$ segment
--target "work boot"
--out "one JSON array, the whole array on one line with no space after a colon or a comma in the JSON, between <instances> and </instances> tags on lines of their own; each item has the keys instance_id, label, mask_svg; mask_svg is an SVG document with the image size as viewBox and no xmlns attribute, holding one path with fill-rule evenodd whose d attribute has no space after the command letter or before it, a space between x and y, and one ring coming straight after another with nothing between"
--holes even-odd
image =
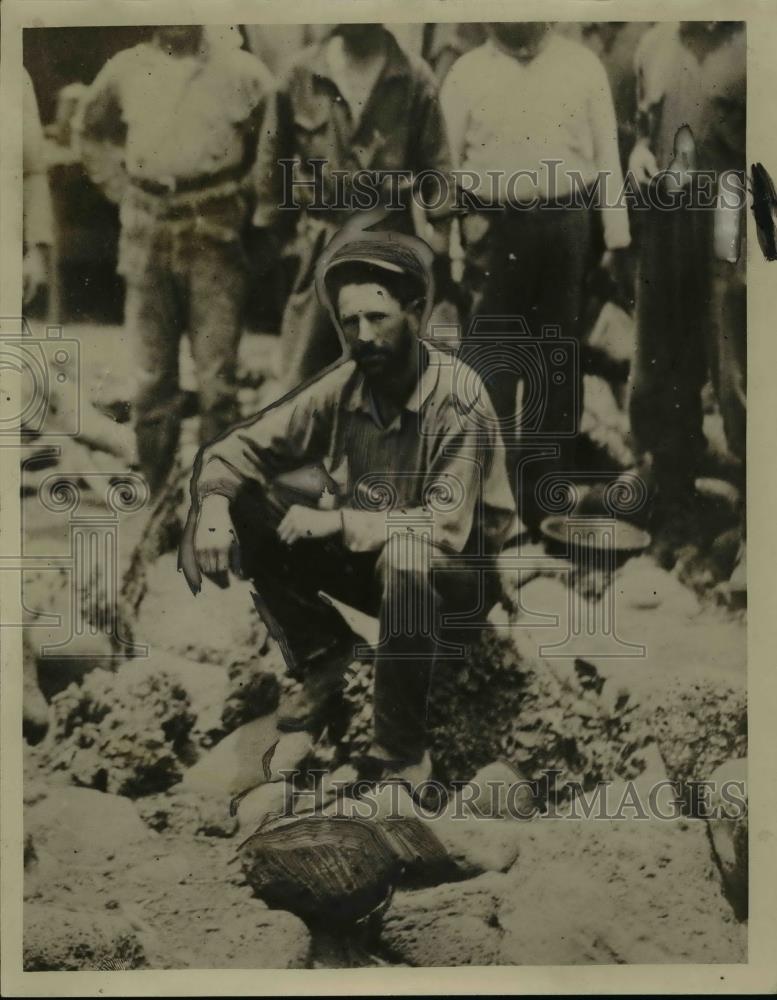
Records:
<instances>
[{"instance_id":1,"label":"work boot","mask_svg":"<svg viewBox=\"0 0 777 1000\"><path fill-rule=\"evenodd\" d=\"M291 713L280 716L277 722L278 730L285 733L298 732L309 732L317 740L327 727L330 739L336 742L344 735L348 722L348 707L344 697L345 672L353 660L354 636L350 634L335 641L330 647L307 660L302 667L303 677L303 689L299 703Z\"/></svg>"}]
</instances>

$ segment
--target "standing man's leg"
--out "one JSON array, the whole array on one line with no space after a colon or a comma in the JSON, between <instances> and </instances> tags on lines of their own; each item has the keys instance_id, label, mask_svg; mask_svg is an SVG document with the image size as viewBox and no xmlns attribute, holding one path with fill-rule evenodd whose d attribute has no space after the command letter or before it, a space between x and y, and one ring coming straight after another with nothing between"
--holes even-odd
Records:
<instances>
[{"instance_id":1,"label":"standing man's leg","mask_svg":"<svg viewBox=\"0 0 777 1000\"><path fill-rule=\"evenodd\" d=\"M242 247L237 243L208 242L193 248L189 272L190 332L191 345L199 386L200 408L200 441L207 443L235 423L239 417L236 382L238 349L242 328L247 282L247 267Z\"/></svg>"},{"instance_id":2,"label":"standing man's leg","mask_svg":"<svg viewBox=\"0 0 777 1000\"><path fill-rule=\"evenodd\" d=\"M677 208L666 210L653 208L643 222L643 240L637 274L637 344L631 383L630 415L632 432L638 452L651 454L657 495L652 514L654 525L665 535L670 546L692 540L694 483L705 447L701 393L708 369L706 333L710 320L711 213Z\"/></svg>"},{"instance_id":3,"label":"standing man's leg","mask_svg":"<svg viewBox=\"0 0 777 1000\"><path fill-rule=\"evenodd\" d=\"M713 341L711 355L713 362L712 376L723 418L728 448L732 455L741 462L744 482L744 470L746 455L746 315L747 310L744 256L736 265L726 261L716 261L713 297L713 322L709 330Z\"/></svg>"},{"instance_id":4,"label":"standing man's leg","mask_svg":"<svg viewBox=\"0 0 777 1000\"><path fill-rule=\"evenodd\" d=\"M532 335L542 340L541 354L544 374L542 411L537 423L537 443L547 445L554 453L540 456L527 467L527 504L537 522L551 511L542 496L552 487L552 480L545 478L559 474L573 474L576 467L576 445L583 409L583 382L580 345L584 282L592 239L591 212L581 206L535 212L538 238L545 250L542 268L538 277L538 285L532 321Z\"/></svg>"},{"instance_id":5,"label":"standing man's leg","mask_svg":"<svg viewBox=\"0 0 777 1000\"><path fill-rule=\"evenodd\" d=\"M507 472L522 520L526 521L524 492L521 480L523 452L519 447L519 415L517 411L518 386L526 372L527 355L526 350L531 338L532 309L542 263L542 248L536 241L528 212L515 209L503 209L498 213L486 213L465 218L462 225L465 253L465 280L471 305L468 327L465 331L461 357L481 375L499 420L504 443Z\"/></svg>"},{"instance_id":6,"label":"standing man's leg","mask_svg":"<svg viewBox=\"0 0 777 1000\"><path fill-rule=\"evenodd\" d=\"M152 259L144 274L128 280L125 301L125 326L131 336L137 364L137 388L134 403L134 421L140 465L152 494L156 494L165 482L173 461L179 438L181 402L178 384L178 363L180 338L184 325L182 291L175 275L165 268L153 266Z\"/></svg>"}]
</instances>

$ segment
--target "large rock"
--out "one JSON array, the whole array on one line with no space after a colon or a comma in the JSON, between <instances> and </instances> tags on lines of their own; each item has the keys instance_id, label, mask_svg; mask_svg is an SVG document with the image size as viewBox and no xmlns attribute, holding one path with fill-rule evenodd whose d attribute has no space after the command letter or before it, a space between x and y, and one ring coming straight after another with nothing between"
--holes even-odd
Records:
<instances>
[{"instance_id":1,"label":"large rock","mask_svg":"<svg viewBox=\"0 0 777 1000\"><path fill-rule=\"evenodd\" d=\"M143 822L130 799L83 788L53 786L43 798L28 807L25 813L25 833L30 835L36 849L41 848L63 865L100 865L114 857L119 857L124 849L145 844L152 845L157 837Z\"/></svg>"},{"instance_id":2,"label":"large rock","mask_svg":"<svg viewBox=\"0 0 777 1000\"><path fill-rule=\"evenodd\" d=\"M519 854L524 832L519 829L517 823L507 819L480 819L473 817L458 818L450 814L428 822L428 826L440 841L459 873L465 876L477 875L490 871L499 872L506 871L512 866Z\"/></svg>"},{"instance_id":3,"label":"large rock","mask_svg":"<svg viewBox=\"0 0 777 1000\"><path fill-rule=\"evenodd\" d=\"M75 910L49 904L26 903L24 907L23 964L25 971L123 970L141 968L145 965L143 946L131 924L121 916L84 910Z\"/></svg>"},{"instance_id":4,"label":"large rock","mask_svg":"<svg viewBox=\"0 0 777 1000\"><path fill-rule=\"evenodd\" d=\"M280 772L294 771L310 749L310 737L306 734L280 734L276 727L277 715L273 714L249 722L229 734L187 771L180 786L181 790L193 791L222 796L233 796L268 780L277 780L284 776Z\"/></svg>"},{"instance_id":5,"label":"large rock","mask_svg":"<svg viewBox=\"0 0 777 1000\"><path fill-rule=\"evenodd\" d=\"M715 814L708 820L713 846L720 868L726 893L736 915L742 920L748 916L748 894L749 888L748 865L749 856L746 788L747 776L747 759L739 759L727 763L716 769L709 778L712 786L711 808Z\"/></svg>"},{"instance_id":6,"label":"large rock","mask_svg":"<svg viewBox=\"0 0 777 1000\"><path fill-rule=\"evenodd\" d=\"M396 894L384 920L383 942L395 957L412 965L468 964L733 963L745 961L746 950L743 932L722 895L719 876L710 856L704 825L694 821L582 821L550 819L512 826L523 834L519 858L508 874L492 874L461 884Z\"/></svg>"}]
</instances>

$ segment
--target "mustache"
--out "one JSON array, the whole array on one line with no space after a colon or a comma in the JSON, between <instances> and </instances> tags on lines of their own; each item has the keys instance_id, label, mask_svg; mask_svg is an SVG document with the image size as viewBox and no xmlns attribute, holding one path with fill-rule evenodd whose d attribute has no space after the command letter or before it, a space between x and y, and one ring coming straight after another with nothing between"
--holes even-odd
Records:
<instances>
[{"instance_id":1,"label":"mustache","mask_svg":"<svg viewBox=\"0 0 777 1000\"><path fill-rule=\"evenodd\" d=\"M351 356L354 361L357 362L375 359L388 359L391 355L391 351L385 348L378 347L370 344L354 344L351 349Z\"/></svg>"}]
</instances>

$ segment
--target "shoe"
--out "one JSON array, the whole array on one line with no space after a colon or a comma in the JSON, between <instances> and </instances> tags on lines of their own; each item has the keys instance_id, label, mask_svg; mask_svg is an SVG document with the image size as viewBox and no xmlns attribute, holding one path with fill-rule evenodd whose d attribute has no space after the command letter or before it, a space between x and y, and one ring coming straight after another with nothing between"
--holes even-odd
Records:
<instances>
[{"instance_id":1,"label":"shoe","mask_svg":"<svg viewBox=\"0 0 777 1000\"><path fill-rule=\"evenodd\" d=\"M303 687L299 711L281 715L276 724L279 731L286 733L309 732L318 738L326 727L330 727L330 735L337 739L336 732L344 731L348 721L348 707L343 694L346 672L353 659L353 637L349 635L334 642L323 649L318 650L304 661L299 672Z\"/></svg>"},{"instance_id":2,"label":"shoe","mask_svg":"<svg viewBox=\"0 0 777 1000\"><path fill-rule=\"evenodd\" d=\"M373 746L357 763L360 780L378 784L395 781L404 784L410 795L417 801L417 790L431 779L432 773L432 763L429 751L425 752L419 760L413 760L390 758L382 747Z\"/></svg>"},{"instance_id":3,"label":"shoe","mask_svg":"<svg viewBox=\"0 0 777 1000\"><path fill-rule=\"evenodd\" d=\"M321 736L325 728L338 731L342 726L343 718L347 713L347 706L341 691L330 695L321 702L299 713L280 716L277 721L276 726L279 732L288 733L308 732L317 739Z\"/></svg>"}]
</instances>

